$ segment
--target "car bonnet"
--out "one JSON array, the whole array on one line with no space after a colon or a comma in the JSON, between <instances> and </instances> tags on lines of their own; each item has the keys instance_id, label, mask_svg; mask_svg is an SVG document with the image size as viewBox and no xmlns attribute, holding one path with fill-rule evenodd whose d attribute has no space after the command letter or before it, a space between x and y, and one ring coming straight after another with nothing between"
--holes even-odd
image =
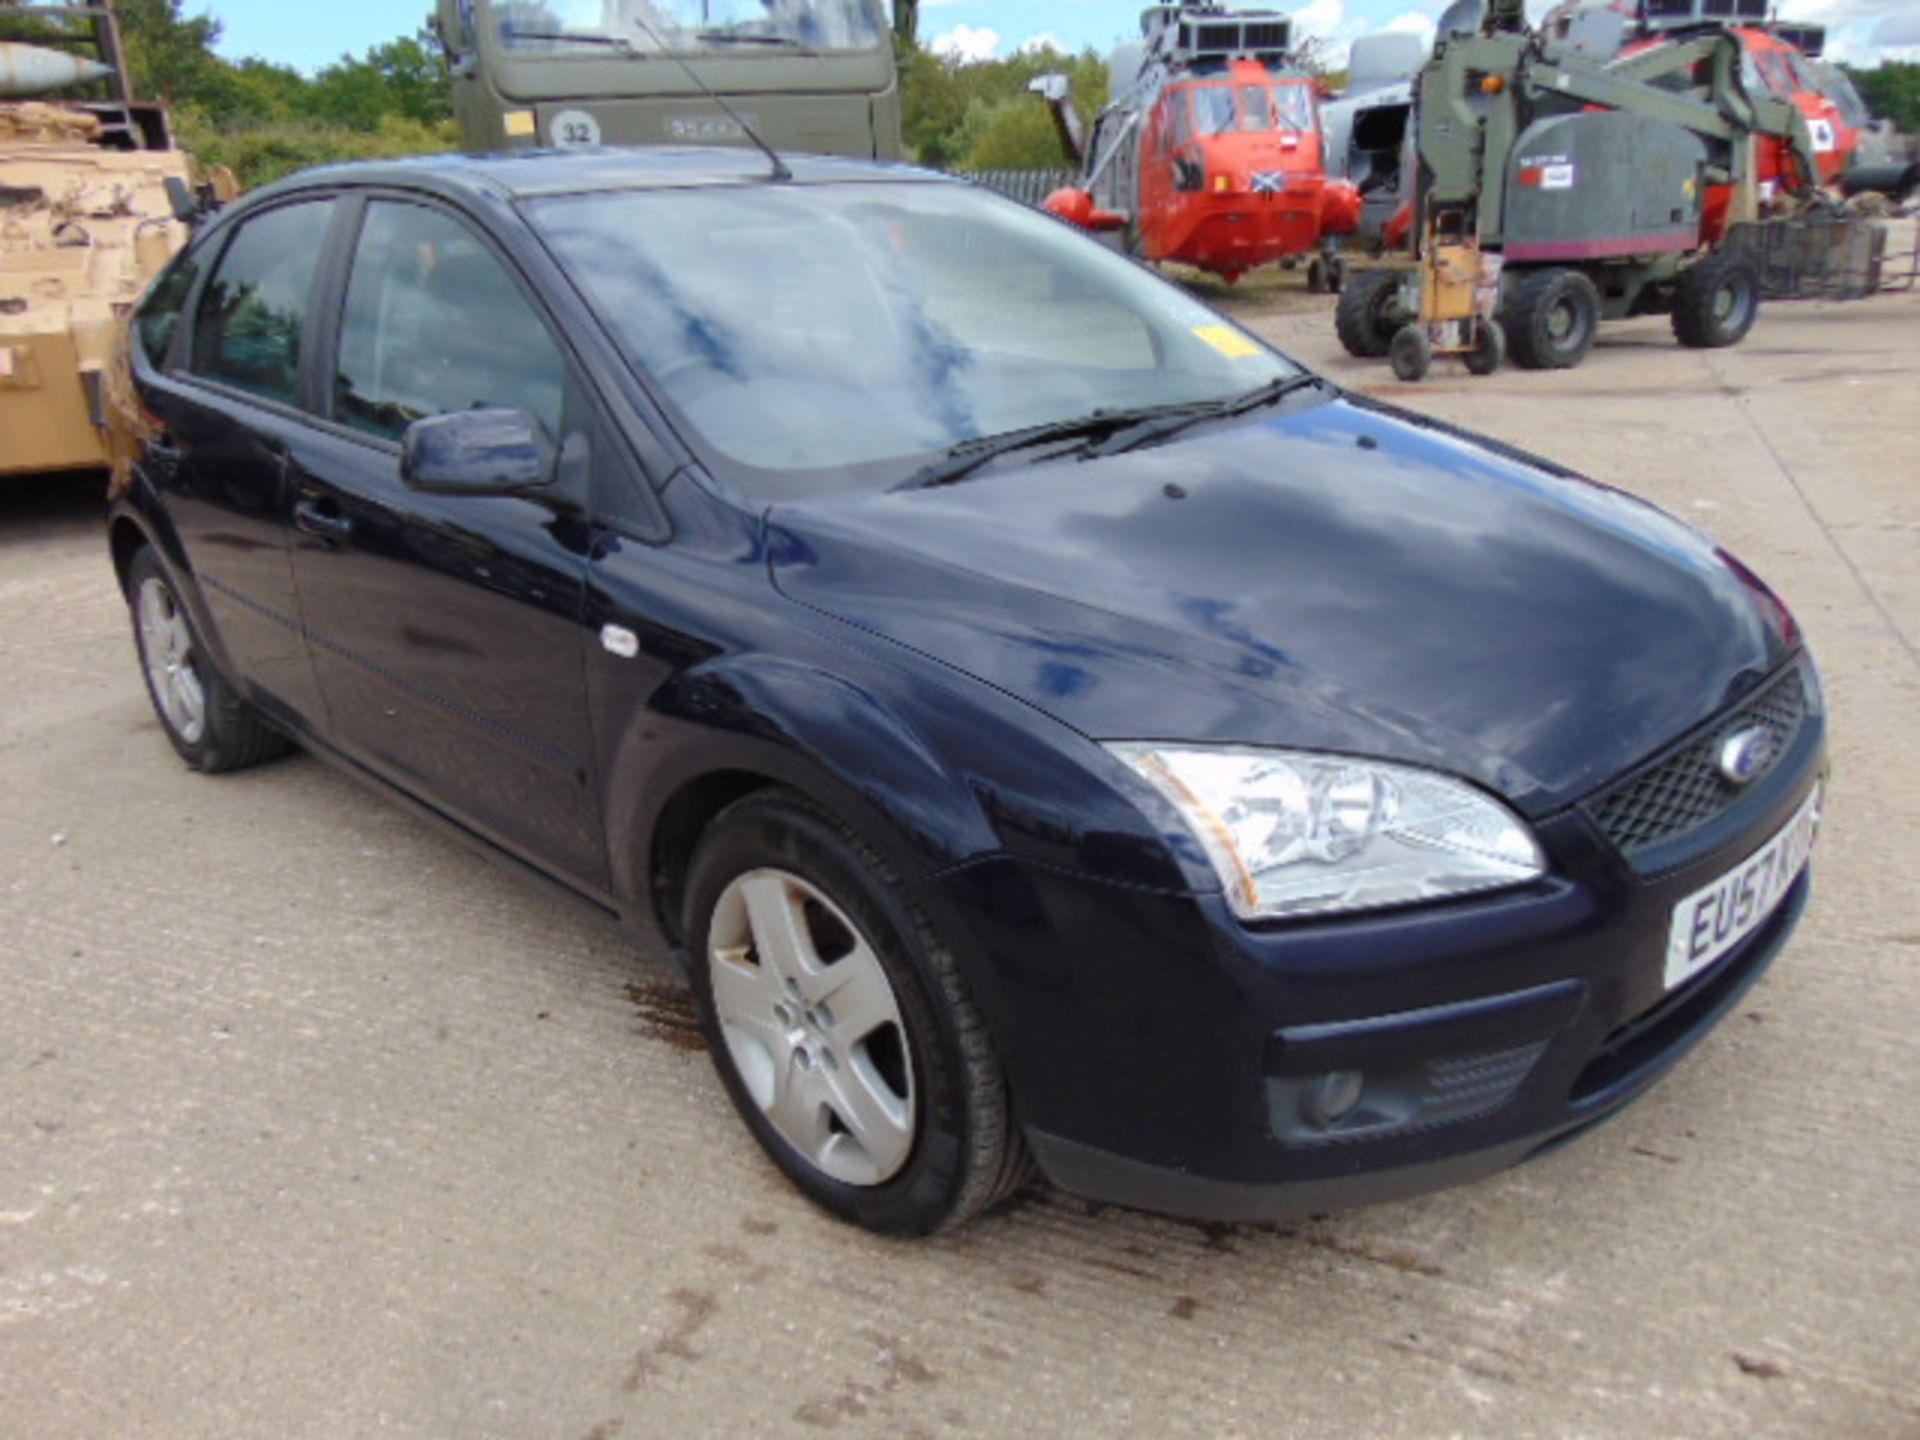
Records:
<instances>
[{"instance_id":1,"label":"car bonnet","mask_svg":"<svg viewBox=\"0 0 1920 1440\"><path fill-rule=\"evenodd\" d=\"M1343 398L1205 430L1154 448L1093 460L1011 461L950 487L835 496L775 507L769 517L773 579L781 593L975 676L1092 737L1280 746L1382 757L1466 774L1535 816L1574 800L1751 689L1788 655L1780 604L1708 538L1637 499L1440 425Z\"/></svg>"}]
</instances>

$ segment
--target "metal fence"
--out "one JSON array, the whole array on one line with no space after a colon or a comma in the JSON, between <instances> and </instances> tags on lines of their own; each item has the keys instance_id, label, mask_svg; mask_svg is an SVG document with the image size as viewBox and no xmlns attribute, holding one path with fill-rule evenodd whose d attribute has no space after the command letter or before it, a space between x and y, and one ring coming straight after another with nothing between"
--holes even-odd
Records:
<instances>
[{"instance_id":1,"label":"metal fence","mask_svg":"<svg viewBox=\"0 0 1920 1440\"><path fill-rule=\"evenodd\" d=\"M961 178L1037 208L1055 190L1072 183L1076 177L1073 172L1062 169L1041 170L1001 170L961 172Z\"/></svg>"},{"instance_id":2,"label":"metal fence","mask_svg":"<svg viewBox=\"0 0 1920 1440\"><path fill-rule=\"evenodd\" d=\"M1760 276L1762 293L1770 299L1813 298L1845 300L1863 298L1882 290L1913 288L1920 263L1914 251L1889 254L1889 225L1883 221L1838 215L1817 215L1739 224L1730 228L1724 249L1750 263Z\"/></svg>"}]
</instances>

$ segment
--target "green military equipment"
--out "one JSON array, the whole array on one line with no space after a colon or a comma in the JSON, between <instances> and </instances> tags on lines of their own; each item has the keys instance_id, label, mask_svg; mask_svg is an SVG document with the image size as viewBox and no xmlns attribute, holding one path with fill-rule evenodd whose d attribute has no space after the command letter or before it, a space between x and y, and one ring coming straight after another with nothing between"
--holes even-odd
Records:
<instances>
[{"instance_id":1,"label":"green military equipment","mask_svg":"<svg viewBox=\"0 0 1920 1440\"><path fill-rule=\"evenodd\" d=\"M603 144L746 144L745 125L778 151L889 159L901 156L900 105L891 28L875 0L438 0L435 20L453 72L455 115L468 149L565 148ZM708 98L701 85L723 98L733 113Z\"/></svg>"}]
</instances>

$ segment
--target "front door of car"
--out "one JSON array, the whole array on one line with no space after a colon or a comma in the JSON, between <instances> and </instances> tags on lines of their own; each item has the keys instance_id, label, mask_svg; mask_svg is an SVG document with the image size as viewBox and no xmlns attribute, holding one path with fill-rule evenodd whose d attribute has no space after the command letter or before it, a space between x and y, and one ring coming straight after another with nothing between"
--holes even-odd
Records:
<instances>
[{"instance_id":1,"label":"front door of car","mask_svg":"<svg viewBox=\"0 0 1920 1440\"><path fill-rule=\"evenodd\" d=\"M559 486L585 485L577 429L586 412L563 349L504 259L459 217L427 204L377 198L367 204L340 299L323 456L289 487L294 569L303 620L340 749L413 795L564 879L605 891L605 838L595 792L581 644L588 528L549 497L424 495L400 481L401 437L415 419L476 408L515 408L532 414L561 450Z\"/></svg>"}]
</instances>

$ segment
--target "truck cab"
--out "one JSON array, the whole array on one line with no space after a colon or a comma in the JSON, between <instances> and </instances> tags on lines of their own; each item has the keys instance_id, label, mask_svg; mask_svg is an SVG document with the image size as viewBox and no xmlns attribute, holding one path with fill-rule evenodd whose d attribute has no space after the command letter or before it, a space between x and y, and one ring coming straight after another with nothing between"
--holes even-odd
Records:
<instances>
[{"instance_id":1,"label":"truck cab","mask_svg":"<svg viewBox=\"0 0 1920 1440\"><path fill-rule=\"evenodd\" d=\"M776 150L888 159L901 156L900 103L890 28L876 0L438 0L435 20L454 77L454 109L465 148L476 151L577 147L604 144L745 144L740 124L700 91L702 81Z\"/></svg>"}]
</instances>

